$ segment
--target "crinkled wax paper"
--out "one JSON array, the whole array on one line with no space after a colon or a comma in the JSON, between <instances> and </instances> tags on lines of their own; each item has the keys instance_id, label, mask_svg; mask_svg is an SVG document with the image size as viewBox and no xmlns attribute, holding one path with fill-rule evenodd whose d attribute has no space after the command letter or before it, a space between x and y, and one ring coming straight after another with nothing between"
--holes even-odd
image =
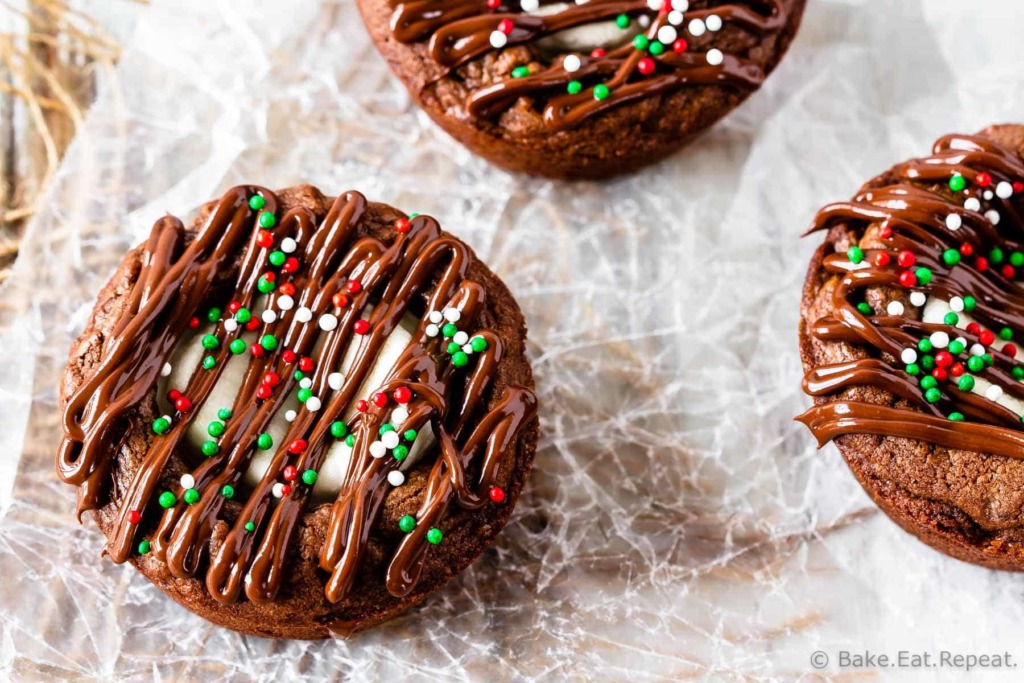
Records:
<instances>
[{"instance_id":1,"label":"crinkled wax paper","mask_svg":"<svg viewBox=\"0 0 1024 683\"><path fill-rule=\"evenodd\" d=\"M963 680L964 671L840 671L833 662L839 649L1011 652L1023 663L1024 579L967 565L936 554L900 531L871 505L832 446L817 453L811 438L792 418L805 407L796 344L799 287L815 240L797 239L819 205L849 196L865 179L899 159L926 152L938 135L1024 118L1024 72L1020 42L1024 5L1016 0L811 0L801 34L777 73L741 109L665 163L608 183L566 183L511 176L466 153L414 108L366 37L352 1L158 0L136 9L118 70L103 77L100 95L28 233L15 273L0 295L0 453L0 672L12 679L384 679L517 680L600 679L818 680L832 676ZM183 215L237 182L279 187L309 181L332 193L351 188L411 211L430 213L467 240L513 289L527 318L544 431L531 482L510 525L481 559L419 609L349 641L281 642L245 637L213 626L171 602L132 569L100 558L102 536L91 522L76 524L72 488L56 482L51 459L58 439L57 383L71 339L83 328L95 294L121 257L165 211ZM834 658L820 673L809 662L819 649Z\"/></svg>"}]
</instances>

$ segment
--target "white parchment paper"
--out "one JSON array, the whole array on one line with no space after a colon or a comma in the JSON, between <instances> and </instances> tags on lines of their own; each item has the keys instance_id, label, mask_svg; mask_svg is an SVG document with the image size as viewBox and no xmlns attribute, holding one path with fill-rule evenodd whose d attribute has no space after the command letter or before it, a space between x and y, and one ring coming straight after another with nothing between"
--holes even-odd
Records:
<instances>
[{"instance_id":1,"label":"white parchment paper","mask_svg":"<svg viewBox=\"0 0 1024 683\"><path fill-rule=\"evenodd\" d=\"M976 568L941 556L902 533L871 505L831 446L820 453L792 417L803 409L796 339L799 288L814 242L796 238L822 203L847 197L868 177L902 158L925 153L938 135L1024 119L1024 4L1014 0L812 0L793 50L760 93L685 151L634 176L607 183L565 183L510 176L467 154L416 110L370 44L351 1L157 0L136 10L122 61L102 91L26 238L14 275L0 293L0 673L11 679L316 680L335 678L406 680L743 680L1020 680L1017 671L838 668L839 651L1011 653L1023 667L1024 578ZM377 630L341 642L278 642L244 637L208 624L168 600L132 569L100 560L101 534L73 520L73 489L57 482L51 461L58 436L57 385L70 342L83 326L97 291L121 257L163 212L183 214L245 180L275 187L311 181L330 193L352 188L410 211L429 213L466 239L512 288L525 312L542 408L543 437L532 480L513 521L481 560L419 609ZM815 670L809 658L820 649L832 661Z\"/></svg>"}]
</instances>

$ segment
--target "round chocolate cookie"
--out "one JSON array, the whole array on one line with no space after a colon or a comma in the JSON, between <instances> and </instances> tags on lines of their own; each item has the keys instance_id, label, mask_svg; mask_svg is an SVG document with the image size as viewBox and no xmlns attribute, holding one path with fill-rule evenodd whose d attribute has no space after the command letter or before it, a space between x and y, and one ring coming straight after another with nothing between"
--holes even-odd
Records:
<instances>
[{"instance_id":1,"label":"round chocolate cookie","mask_svg":"<svg viewBox=\"0 0 1024 683\"><path fill-rule=\"evenodd\" d=\"M477 557L506 523L531 469L538 433L537 407L521 312L506 287L468 248L427 216L406 216L351 191L330 199L309 185L273 192L243 185L205 206L191 228L170 215L157 221L147 242L130 252L102 292L87 327L73 347L61 387L64 432L57 458L58 475L78 488L78 515L90 510L107 539L106 554L117 563L128 561L177 602L214 623L259 636L310 638L343 635L381 623L425 599Z\"/></svg>"},{"instance_id":2,"label":"round chocolate cookie","mask_svg":"<svg viewBox=\"0 0 1024 683\"><path fill-rule=\"evenodd\" d=\"M602 178L652 163L679 149L693 136L721 118L757 89L781 58L797 31L806 0L590 0L586 2L551 0L357 0L360 11L376 45L417 102L442 128L477 154L509 170L563 178Z\"/></svg>"},{"instance_id":3,"label":"round chocolate cookie","mask_svg":"<svg viewBox=\"0 0 1024 683\"><path fill-rule=\"evenodd\" d=\"M826 231L826 239L811 263L803 295L800 346L805 372L804 387L815 399L815 406L799 417L822 445L833 439L854 474L879 506L903 528L935 548L962 560L997 569L1024 571L1024 348L1024 203L1024 126L999 126L973 136L949 135L936 142L931 156L902 163L866 184L850 201L824 207L809 232Z\"/></svg>"}]
</instances>

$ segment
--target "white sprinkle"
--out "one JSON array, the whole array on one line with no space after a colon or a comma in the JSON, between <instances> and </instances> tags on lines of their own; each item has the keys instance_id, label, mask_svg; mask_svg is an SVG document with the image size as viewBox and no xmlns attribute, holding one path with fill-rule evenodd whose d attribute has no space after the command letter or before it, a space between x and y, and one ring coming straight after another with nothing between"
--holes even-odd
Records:
<instances>
[{"instance_id":1,"label":"white sprinkle","mask_svg":"<svg viewBox=\"0 0 1024 683\"><path fill-rule=\"evenodd\" d=\"M431 324L426 327L425 332L428 337L436 337L439 333L439 327L435 324Z\"/></svg>"},{"instance_id":2,"label":"white sprinkle","mask_svg":"<svg viewBox=\"0 0 1024 683\"><path fill-rule=\"evenodd\" d=\"M647 4L650 9L656 11L660 10L662 5L661 0L647 0Z\"/></svg>"},{"instance_id":3,"label":"white sprinkle","mask_svg":"<svg viewBox=\"0 0 1024 683\"><path fill-rule=\"evenodd\" d=\"M966 338L962 337L958 337L956 341L958 341L965 349L967 346L967 342Z\"/></svg>"},{"instance_id":4,"label":"white sprinkle","mask_svg":"<svg viewBox=\"0 0 1024 683\"><path fill-rule=\"evenodd\" d=\"M710 49L707 54L707 61L709 65L716 66L722 64L724 60L724 55L720 50L716 49Z\"/></svg>"},{"instance_id":5,"label":"white sprinkle","mask_svg":"<svg viewBox=\"0 0 1024 683\"><path fill-rule=\"evenodd\" d=\"M458 331L453 337L453 341L461 346L465 344L469 341L469 337L467 333L463 331Z\"/></svg>"},{"instance_id":6,"label":"white sprinkle","mask_svg":"<svg viewBox=\"0 0 1024 683\"><path fill-rule=\"evenodd\" d=\"M671 0L671 7L675 10L682 12L686 12L689 8L689 4L688 0Z\"/></svg>"},{"instance_id":7,"label":"white sprinkle","mask_svg":"<svg viewBox=\"0 0 1024 683\"><path fill-rule=\"evenodd\" d=\"M400 470L394 470L389 473L387 479L390 484L395 487L401 486L405 481L405 476Z\"/></svg>"},{"instance_id":8,"label":"white sprinkle","mask_svg":"<svg viewBox=\"0 0 1024 683\"><path fill-rule=\"evenodd\" d=\"M992 385L986 390L985 394L988 399L994 402L999 401L1003 396L1004 391L1001 386L996 385Z\"/></svg>"},{"instance_id":9,"label":"white sprinkle","mask_svg":"<svg viewBox=\"0 0 1024 683\"><path fill-rule=\"evenodd\" d=\"M994 196L993 192L990 190L986 190L983 194L983 198L988 201L992 200Z\"/></svg>"},{"instance_id":10,"label":"white sprinkle","mask_svg":"<svg viewBox=\"0 0 1024 683\"><path fill-rule=\"evenodd\" d=\"M694 36L700 36L704 34L706 30L706 26L704 22L700 19L694 19L689 22L688 27L688 32Z\"/></svg>"},{"instance_id":11,"label":"white sprinkle","mask_svg":"<svg viewBox=\"0 0 1024 683\"><path fill-rule=\"evenodd\" d=\"M383 442L378 440L371 443L369 449L371 456L375 458L379 458L383 457L386 453L386 448Z\"/></svg>"},{"instance_id":12,"label":"white sprinkle","mask_svg":"<svg viewBox=\"0 0 1024 683\"><path fill-rule=\"evenodd\" d=\"M970 211L979 211L981 207L980 201L976 197L972 197L965 200L964 208Z\"/></svg>"},{"instance_id":13,"label":"white sprinkle","mask_svg":"<svg viewBox=\"0 0 1024 683\"><path fill-rule=\"evenodd\" d=\"M657 31L657 37L660 42L666 45L670 45L678 38L676 29L670 25L664 25Z\"/></svg>"},{"instance_id":14,"label":"white sprinkle","mask_svg":"<svg viewBox=\"0 0 1024 683\"><path fill-rule=\"evenodd\" d=\"M303 306L296 311L295 318L298 322L303 323L309 322L312 318L312 311L307 307Z\"/></svg>"},{"instance_id":15,"label":"white sprinkle","mask_svg":"<svg viewBox=\"0 0 1024 683\"><path fill-rule=\"evenodd\" d=\"M457 323L461 318L461 313L458 309L454 308L449 308L444 311L444 318L448 321L453 323Z\"/></svg>"},{"instance_id":16,"label":"white sprinkle","mask_svg":"<svg viewBox=\"0 0 1024 683\"><path fill-rule=\"evenodd\" d=\"M293 253L297 248L297 241L289 237L282 240L280 247L283 252L288 253Z\"/></svg>"},{"instance_id":17,"label":"white sprinkle","mask_svg":"<svg viewBox=\"0 0 1024 683\"><path fill-rule=\"evenodd\" d=\"M911 348L905 348L901 354L901 359L903 363L908 364L915 363L918 357L916 349Z\"/></svg>"},{"instance_id":18,"label":"white sprinkle","mask_svg":"<svg viewBox=\"0 0 1024 683\"><path fill-rule=\"evenodd\" d=\"M272 490L272 495L276 498L283 498L283 491L284 483L278 482L273 485Z\"/></svg>"},{"instance_id":19,"label":"white sprinkle","mask_svg":"<svg viewBox=\"0 0 1024 683\"><path fill-rule=\"evenodd\" d=\"M165 362L162 368L160 373L162 377L166 377L170 375L173 369L172 364Z\"/></svg>"},{"instance_id":20,"label":"white sprinkle","mask_svg":"<svg viewBox=\"0 0 1024 683\"><path fill-rule=\"evenodd\" d=\"M927 299L926 295L923 292L917 291L911 293L910 297L910 301L912 305L920 307L926 303Z\"/></svg>"},{"instance_id":21,"label":"white sprinkle","mask_svg":"<svg viewBox=\"0 0 1024 683\"><path fill-rule=\"evenodd\" d=\"M674 26L678 26L683 23L684 19L682 12L674 10L668 13L668 20L670 24Z\"/></svg>"},{"instance_id":22,"label":"white sprinkle","mask_svg":"<svg viewBox=\"0 0 1024 683\"><path fill-rule=\"evenodd\" d=\"M305 403L305 406L308 411L314 412L320 409L322 405L322 403L320 399L316 397L309 397Z\"/></svg>"},{"instance_id":23,"label":"white sprinkle","mask_svg":"<svg viewBox=\"0 0 1024 683\"><path fill-rule=\"evenodd\" d=\"M440 311L433 311L429 313L428 319L430 323L439 324L443 321L444 317Z\"/></svg>"},{"instance_id":24,"label":"white sprinkle","mask_svg":"<svg viewBox=\"0 0 1024 683\"><path fill-rule=\"evenodd\" d=\"M887 313L892 316L899 316L903 314L905 310L902 302L898 301L891 301L887 306Z\"/></svg>"},{"instance_id":25,"label":"white sprinkle","mask_svg":"<svg viewBox=\"0 0 1024 683\"><path fill-rule=\"evenodd\" d=\"M954 231L959 230L962 226L962 219L960 215L955 213L947 215L945 222L948 229Z\"/></svg>"},{"instance_id":26,"label":"white sprinkle","mask_svg":"<svg viewBox=\"0 0 1024 683\"><path fill-rule=\"evenodd\" d=\"M467 344L463 345L462 347L462 351L468 355L470 355L473 353L473 349L471 345L467 343Z\"/></svg>"},{"instance_id":27,"label":"white sprinkle","mask_svg":"<svg viewBox=\"0 0 1024 683\"><path fill-rule=\"evenodd\" d=\"M237 330L239 326L239 324L235 319L231 318L224 321L224 327L225 331L229 332L233 332Z\"/></svg>"},{"instance_id":28,"label":"white sprinkle","mask_svg":"<svg viewBox=\"0 0 1024 683\"><path fill-rule=\"evenodd\" d=\"M399 443L399 436L397 432L393 431L390 431L381 436L381 441L386 448L391 449L395 448Z\"/></svg>"},{"instance_id":29,"label":"white sprinkle","mask_svg":"<svg viewBox=\"0 0 1024 683\"><path fill-rule=\"evenodd\" d=\"M1013 195L1013 190L1012 186L1009 182L1003 181L997 185L995 192L996 192L996 196L1002 199L1007 199Z\"/></svg>"},{"instance_id":30,"label":"white sprinkle","mask_svg":"<svg viewBox=\"0 0 1024 683\"><path fill-rule=\"evenodd\" d=\"M343 384L343 374L336 372L329 374L327 379L328 385L331 389L336 391L340 390Z\"/></svg>"},{"instance_id":31,"label":"white sprinkle","mask_svg":"<svg viewBox=\"0 0 1024 683\"><path fill-rule=\"evenodd\" d=\"M285 295L278 298L277 301L278 306L282 311L286 311L291 309L294 305L294 301L292 297L287 295Z\"/></svg>"},{"instance_id":32,"label":"white sprinkle","mask_svg":"<svg viewBox=\"0 0 1024 683\"><path fill-rule=\"evenodd\" d=\"M938 331L930 334L930 340L935 348L943 349L949 345L949 334L943 331Z\"/></svg>"},{"instance_id":33,"label":"white sprinkle","mask_svg":"<svg viewBox=\"0 0 1024 683\"><path fill-rule=\"evenodd\" d=\"M269 324L274 323L277 319L277 313L270 309L267 309L262 312L261 318L263 322Z\"/></svg>"},{"instance_id":34,"label":"white sprinkle","mask_svg":"<svg viewBox=\"0 0 1024 683\"><path fill-rule=\"evenodd\" d=\"M970 351L971 355L977 356L981 356L985 354L986 350L984 346L980 343L976 343L971 346Z\"/></svg>"},{"instance_id":35,"label":"white sprinkle","mask_svg":"<svg viewBox=\"0 0 1024 683\"><path fill-rule=\"evenodd\" d=\"M191 489L195 487L195 482L194 477L190 474L187 473L181 476L180 481L181 486L185 489Z\"/></svg>"},{"instance_id":36,"label":"white sprinkle","mask_svg":"<svg viewBox=\"0 0 1024 683\"><path fill-rule=\"evenodd\" d=\"M964 301L960 296L955 296L950 299L949 304L951 310L958 313L964 311Z\"/></svg>"},{"instance_id":37,"label":"white sprinkle","mask_svg":"<svg viewBox=\"0 0 1024 683\"><path fill-rule=\"evenodd\" d=\"M563 60L563 67L565 71L572 73L578 71L581 67L581 60L576 54L569 54Z\"/></svg>"},{"instance_id":38,"label":"white sprinkle","mask_svg":"<svg viewBox=\"0 0 1024 683\"><path fill-rule=\"evenodd\" d=\"M296 410L288 410L285 414L285 418L287 422L292 422L296 419L297 415Z\"/></svg>"},{"instance_id":39,"label":"white sprinkle","mask_svg":"<svg viewBox=\"0 0 1024 683\"><path fill-rule=\"evenodd\" d=\"M332 331L338 327L338 319L332 314L328 313L321 316L319 320L319 328L325 331Z\"/></svg>"},{"instance_id":40,"label":"white sprinkle","mask_svg":"<svg viewBox=\"0 0 1024 683\"><path fill-rule=\"evenodd\" d=\"M716 32L720 30L723 26L723 22L722 18L718 15L709 15L705 21L706 26L709 31Z\"/></svg>"},{"instance_id":41,"label":"white sprinkle","mask_svg":"<svg viewBox=\"0 0 1024 683\"><path fill-rule=\"evenodd\" d=\"M990 222L994 226L999 224L1001 217L998 211L993 209L986 212L985 216Z\"/></svg>"},{"instance_id":42,"label":"white sprinkle","mask_svg":"<svg viewBox=\"0 0 1024 683\"><path fill-rule=\"evenodd\" d=\"M300 388L309 389L312 385L312 379L308 377L305 377L299 382Z\"/></svg>"},{"instance_id":43,"label":"white sprinkle","mask_svg":"<svg viewBox=\"0 0 1024 683\"><path fill-rule=\"evenodd\" d=\"M408 418L409 413L407 409L403 407L399 407L392 411L390 419L391 423L395 425L396 427L402 425Z\"/></svg>"},{"instance_id":44,"label":"white sprinkle","mask_svg":"<svg viewBox=\"0 0 1024 683\"><path fill-rule=\"evenodd\" d=\"M173 421L170 415L162 415L163 418L169 422L172 422L173 424Z\"/></svg>"},{"instance_id":45,"label":"white sprinkle","mask_svg":"<svg viewBox=\"0 0 1024 683\"><path fill-rule=\"evenodd\" d=\"M501 31L495 30L490 35L490 43L492 47L500 49L506 45L508 39L506 34Z\"/></svg>"},{"instance_id":46,"label":"white sprinkle","mask_svg":"<svg viewBox=\"0 0 1024 683\"><path fill-rule=\"evenodd\" d=\"M539 0L521 0L520 4L521 8L524 12L531 12L536 11L539 7Z\"/></svg>"},{"instance_id":47,"label":"white sprinkle","mask_svg":"<svg viewBox=\"0 0 1024 683\"><path fill-rule=\"evenodd\" d=\"M641 28L645 28L649 27L651 21L649 15L643 14L645 15L640 15L637 19L638 24Z\"/></svg>"}]
</instances>

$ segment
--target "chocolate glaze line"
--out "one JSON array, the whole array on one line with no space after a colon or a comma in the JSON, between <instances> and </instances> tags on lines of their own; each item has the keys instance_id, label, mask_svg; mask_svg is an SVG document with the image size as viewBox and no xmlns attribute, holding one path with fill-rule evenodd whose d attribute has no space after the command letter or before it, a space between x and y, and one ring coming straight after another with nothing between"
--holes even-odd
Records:
<instances>
[{"instance_id":1,"label":"chocolate glaze line","mask_svg":"<svg viewBox=\"0 0 1024 683\"><path fill-rule=\"evenodd\" d=\"M812 430L820 446L846 433L912 438L952 448L985 452L1015 458L1024 457L1021 415L998 402L1003 395L1024 399L1024 373L1015 344L997 342L994 330L1009 337L1024 332L1024 304L1018 267L1024 265L1020 239L1024 233L1018 202L1024 194L1024 164L1018 154L985 137L951 135L938 140L931 156L901 164L864 186L852 201L830 205L819 212L807 234L840 226L860 236L860 244L846 253L825 255L822 268L839 277L832 292L833 314L813 323L809 334L822 341L851 343L870 352L867 357L814 367L804 377L804 389L811 396L836 398L816 405L797 418ZM976 324L961 328L958 314L939 323L924 323L916 310L931 297L957 302ZM908 407L891 407L840 398L842 390L860 386L873 386L899 397ZM888 312L878 312L877 298L862 311L868 292L883 292ZM998 388L990 396L972 392L977 377Z\"/></svg>"},{"instance_id":2,"label":"chocolate glaze line","mask_svg":"<svg viewBox=\"0 0 1024 683\"><path fill-rule=\"evenodd\" d=\"M273 492L283 472L316 472L323 464L332 441L332 424L343 420L354 438L352 457L331 514L319 565L330 574L324 592L335 603L350 591L391 485L387 475L401 466L399 458L371 454L371 444L397 408L398 392L408 390L405 429L418 431L428 423L438 439L440 455L432 469L415 529L401 540L387 570L387 588L398 597L414 589L428 550L427 530L443 526L450 504L472 511L486 503L489 489L505 485L512 471L516 437L536 417L536 396L527 388L508 386L499 397L489 398L504 346L494 331L479 328L472 337L486 343L467 368L459 368L427 313L454 310L463 327L476 323L487 300L483 286L466 278L472 258L464 244L442 234L435 220L421 216L408 220L390 245L367 235L359 228L368 204L354 191L339 196L320 225L310 211L295 208L276 221L278 199L265 187L234 187L219 200L191 243L181 222L169 216L157 222L144 249L140 273L105 346L99 367L69 398L64 414L64 435L56 461L61 479L80 486L79 513L118 499L120 514L106 552L118 563L131 557L141 521L164 509L152 541L152 550L177 578L193 577L206 568L206 586L214 598L229 603L245 596L256 603L274 600L288 576L287 561L297 542L313 484L293 480L289 494L275 500ZM233 332L220 319L210 333L218 341L209 354L213 364L195 368L184 392L192 404L171 416L169 429L153 438L126 491L110 491L109 471L134 420L134 408L151 396L160 373L197 312L222 303L250 310L263 295L258 289L269 277L274 284L264 303L278 315ZM203 402L234 355L227 342L255 331L248 341L275 338L274 350L253 344L248 351L246 371L216 451L190 470L197 499L187 502L179 486L170 506L155 505L157 489L166 484L166 467ZM313 395L328 397L318 409L300 407L264 476L243 502L218 492L241 489L260 436L296 386L295 359L309 361ZM420 315L420 325L387 379L365 411L344 420L386 339L406 314ZM276 274L267 266L272 243L294 240L302 260ZM337 391L328 386L351 342L357 346L354 360ZM239 249L245 252L233 283L223 278ZM211 539L219 524L227 530L211 557ZM330 330L316 324L325 315L335 316L338 324ZM477 419L477 428L465 436L469 421ZM264 207L249 207L255 196ZM264 387L274 378L270 396Z\"/></svg>"},{"instance_id":3,"label":"chocolate glaze line","mask_svg":"<svg viewBox=\"0 0 1024 683\"><path fill-rule=\"evenodd\" d=\"M728 85L748 90L757 88L766 77L762 69L754 63L733 55L722 55L719 64L709 60L709 52L689 51L684 39L679 51L656 41L661 27L676 26L681 39L688 22L716 17L762 35L778 34L788 22L788 12L780 0L766 0L751 3L763 11L736 3L698 10L674 11L671 0L653 10L647 0L592 0L549 15L526 14L518 3L496 3L493 8L484 0L414 0L395 3L390 27L396 40L403 43L428 42L428 54L441 69L441 78L470 61L507 46L533 45L537 40L568 29L625 16L635 21L640 17L651 22L644 35L648 44L658 43L661 53L628 44L606 51L571 53L575 70L567 69L564 57L537 72L487 85L471 93L467 100L467 111L473 118L496 117L514 105L519 98L539 98L543 103L543 119L551 130L568 129L603 111L639 99L673 92L689 85ZM602 79L609 90L606 96L598 98L592 86L601 84ZM642 59L653 60L651 71L645 74L638 68ZM545 62L536 49L533 60ZM581 87L574 93L570 83L579 83ZM676 7L688 7L688 2L675 2ZM506 36L495 43L495 32ZM698 35L689 39L702 41Z\"/></svg>"}]
</instances>

